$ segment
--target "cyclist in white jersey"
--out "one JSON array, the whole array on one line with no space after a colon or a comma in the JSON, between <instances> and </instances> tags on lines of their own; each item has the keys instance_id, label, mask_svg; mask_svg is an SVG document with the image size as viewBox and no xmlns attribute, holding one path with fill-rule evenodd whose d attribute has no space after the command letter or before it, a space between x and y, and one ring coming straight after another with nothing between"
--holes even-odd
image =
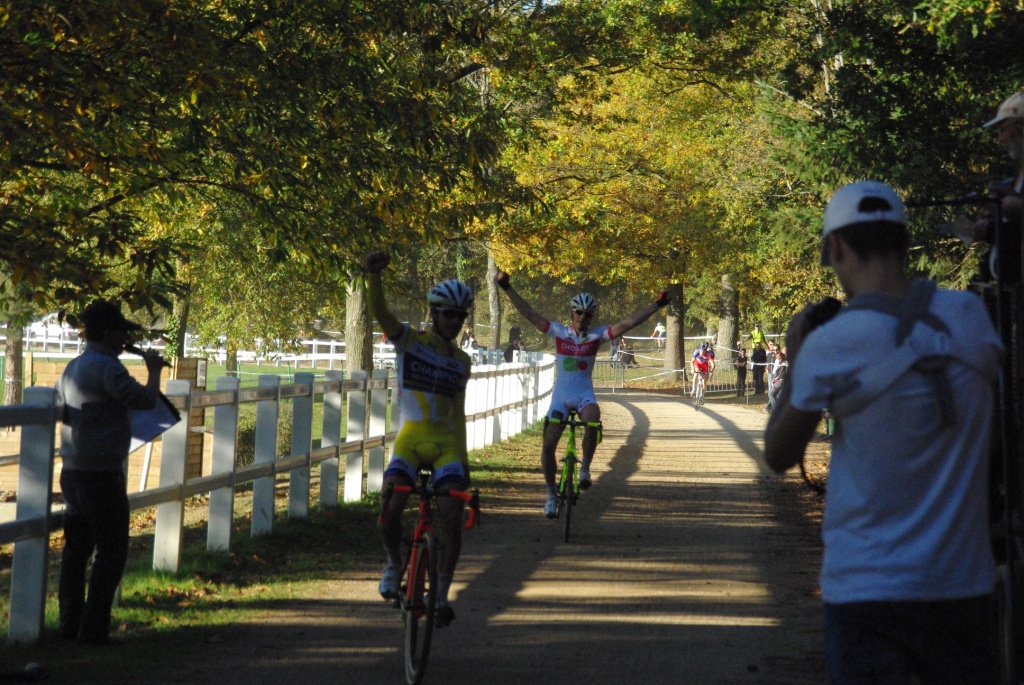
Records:
<instances>
[{"instance_id":1,"label":"cyclist in white jersey","mask_svg":"<svg viewBox=\"0 0 1024 685\"><path fill-rule=\"evenodd\" d=\"M598 306L595 298L588 293L581 293L572 299L569 326L548 319L535 311L511 286L508 273L499 270L495 277L497 284L505 291L515 308L536 328L554 340L556 357L556 377L548 419L563 419L567 414L567 403L571 403L581 421L595 423L600 421L600 410L594 394L592 375L598 349L601 344L621 335L642 323L670 301L671 297L665 290L661 292L654 303L643 307L628 318L609 326L589 327ZM556 464L555 453L564 428L563 423L545 423L541 462L547 488L547 496L544 511L547 518L554 518L556 509ZM590 467L598 441L598 430L588 425L584 432L580 473L580 487L586 490L591 484Z\"/></svg>"}]
</instances>

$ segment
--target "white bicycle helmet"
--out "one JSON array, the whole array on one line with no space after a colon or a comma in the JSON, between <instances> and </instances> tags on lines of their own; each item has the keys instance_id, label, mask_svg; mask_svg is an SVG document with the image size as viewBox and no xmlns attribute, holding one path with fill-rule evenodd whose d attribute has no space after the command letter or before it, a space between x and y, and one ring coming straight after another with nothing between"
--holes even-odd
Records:
<instances>
[{"instance_id":1,"label":"white bicycle helmet","mask_svg":"<svg viewBox=\"0 0 1024 685\"><path fill-rule=\"evenodd\" d=\"M571 309L592 313L596 311L597 307L597 301L591 294L583 292L572 298L571 303Z\"/></svg>"},{"instance_id":2,"label":"white bicycle helmet","mask_svg":"<svg viewBox=\"0 0 1024 685\"><path fill-rule=\"evenodd\" d=\"M432 287L428 293L427 298L429 306L446 307L467 310L474 304L474 296L472 290L458 279L450 279L441 282Z\"/></svg>"}]
</instances>

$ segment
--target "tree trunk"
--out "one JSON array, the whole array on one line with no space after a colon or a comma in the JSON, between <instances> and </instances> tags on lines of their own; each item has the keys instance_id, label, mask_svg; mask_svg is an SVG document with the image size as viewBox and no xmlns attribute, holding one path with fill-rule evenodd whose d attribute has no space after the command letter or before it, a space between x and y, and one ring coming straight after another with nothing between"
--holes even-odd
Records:
<instances>
[{"instance_id":1,"label":"tree trunk","mask_svg":"<svg viewBox=\"0 0 1024 685\"><path fill-rule=\"evenodd\" d=\"M373 368L373 350L372 331L366 297L365 283L360 279L351 278L346 288L346 310L345 343L346 347L345 372L348 377L353 371L364 370L370 373Z\"/></svg>"},{"instance_id":2,"label":"tree trunk","mask_svg":"<svg viewBox=\"0 0 1024 685\"><path fill-rule=\"evenodd\" d=\"M24 329L21 324L11 319L7 323L7 337L5 350L4 371L4 390L3 405L14 405L21 404L24 382L24 361L23 357L24 345Z\"/></svg>"},{"instance_id":3,"label":"tree trunk","mask_svg":"<svg viewBox=\"0 0 1024 685\"><path fill-rule=\"evenodd\" d=\"M237 346L229 340L226 349L225 374L232 377L239 377L238 352Z\"/></svg>"},{"instance_id":4,"label":"tree trunk","mask_svg":"<svg viewBox=\"0 0 1024 685\"><path fill-rule=\"evenodd\" d=\"M738 310L738 300L736 292L731 282L731 277L727 274L721 277L721 289L719 303L719 320L716 341L718 348L731 353L736 349Z\"/></svg>"},{"instance_id":5,"label":"tree trunk","mask_svg":"<svg viewBox=\"0 0 1024 685\"><path fill-rule=\"evenodd\" d=\"M487 270L486 277L488 288L488 297L491 331L489 349L502 350L501 303L500 295L495 280L498 269L491 249L487 246Z\"/></svg>"},{"instance_id":6,"label":"tree trunk","mask_svg":"<svg viewBox=\"0 0 1024 685\"><path fill-rule=\"evenodd\" d=\"M173 305L173 315L176 328L173 332L174 337L173 341L174 347L174 352L176 357L183 358L187 356L186 343L186 335L190 310L191 301L189 293L175 298Z\"/></svg>"},{"instance_id":7,"label":"tree trunk","mask_svg":"<svg viewBox=\"0 0 1024 685\"><path fill-rule=\"evenodd\" d=\"M685 331L683 312L685 311L684 290L681 283L674 283L669 286L668 291L672 299L665 309L666 323L666 336L664 366L665 371L684 369L684 363L686 356L684 335ZM683 372L677 372L677 378L683 378Z\"/></svg>"}]
</instances>

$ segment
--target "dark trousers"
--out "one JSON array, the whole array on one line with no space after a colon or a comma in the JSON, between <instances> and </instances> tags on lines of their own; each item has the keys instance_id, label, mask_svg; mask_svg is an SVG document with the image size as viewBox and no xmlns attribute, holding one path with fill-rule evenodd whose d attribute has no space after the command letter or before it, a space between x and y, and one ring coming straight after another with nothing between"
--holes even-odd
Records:
<instances>
[{"instance_id":1,"label":"dark trousers","mask_svg":"<svg viewBox=\"0 0 1024 685\"><path fill-rule=\"evenodd\" d=\"M744 368L738 369L737 376L737 396L741 396L745 393L746 387L746 380L747 370Z\"/></svg>"},{"instance_id":2,"label":"dark trousers","mask_svg":"<svg viewBox=\"0 0 1024 685\"><path fill-rule=\"evenodd\" d=\"M755 366L752 371L753 375L754 389L754 394L757 395L763 394L765 390L764 377L764 366Z\"/></svg>"},{"instance_id":3,"label":"dark trousers","mask_svg":"<svg viewBox=\"0 0 1024 685\"><path fill-rule=\"evenodd\" d=\"M824 613L828 682L832 685L909 685L914 682L930 685L993 685L1000 683L996 602L992 596L945 601L865 602L846 604L825 604Z\"/></svg>"},{"instance_id":4,"label":"dark trousers","mask_svg":"<svg viewBox=\"0 0 1024 685\"><path fill-rule=\"evenodd\" d=\"M65 637L94 642L106 640L110 629L112 605L127 561L130 513L125 476L122 471L89 471L65 470L61 472L60 482L66 507L64 530L65 539L58 591L61 633ZM86 601L86 569L95 549L95 553Z\"/></svg>"}]
</instances>

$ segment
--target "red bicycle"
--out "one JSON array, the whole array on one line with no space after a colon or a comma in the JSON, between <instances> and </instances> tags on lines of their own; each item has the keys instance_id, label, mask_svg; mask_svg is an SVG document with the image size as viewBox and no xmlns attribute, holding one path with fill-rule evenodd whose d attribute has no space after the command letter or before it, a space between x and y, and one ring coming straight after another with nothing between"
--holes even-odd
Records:
<instances>
[{"instance_id":1,"label":"red bicycle","mask_svg":"<svg viewBox=\"0 0 1024 685\"><path fill-rule=\"evenodd\" d=\"M403 579L395 604L402 612L405 629L405 671L408 685L420 685L426 668L437 611L438 542L433 526L433 499L437 497L454 497L469 504L469 516L465 528L471 528L479 522L479 493L476 489L470 493L456 490L438 492L428 483L433 472L421 469L419 473L419 484L411 486L395 486L385 493L385 503L393 491L419 495L418 519L411 538L405 540L408 550L405 556L401 575Z\"/></svg>"}]
</instances>

